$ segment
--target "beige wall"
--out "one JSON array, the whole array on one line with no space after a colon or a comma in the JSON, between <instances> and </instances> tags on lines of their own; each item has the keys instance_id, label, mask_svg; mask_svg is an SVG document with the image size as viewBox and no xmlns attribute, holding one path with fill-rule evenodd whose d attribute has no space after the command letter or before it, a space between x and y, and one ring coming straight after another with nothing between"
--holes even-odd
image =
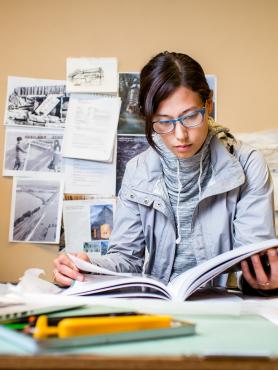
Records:
<instances>
[{"instance_id":1,"label":"beige wall","mask_svg":"<svg viewBox=\"0 0 278 370\"><path fill-rule=\"evenodd\" d=\"M65 78L65 59L69 56L114 56L118 58L120 71L138 71L148 59L159 51L167 50L185 52L197 59L203 66L206 73L218 75L218 121L236 131L250 131L277 127L278 45L278 0L96 0L0 0L0 117L3 117L7 75L43 78L60 79ZM40 267L45 269L49 278L57 246L8 243L8 233L10 210L12 179L0 176L0 281L10 280L15 282L28 267ZM0 170L2 174L4 136L4 128L0 126Z\"/></svg>"}]
</instances>

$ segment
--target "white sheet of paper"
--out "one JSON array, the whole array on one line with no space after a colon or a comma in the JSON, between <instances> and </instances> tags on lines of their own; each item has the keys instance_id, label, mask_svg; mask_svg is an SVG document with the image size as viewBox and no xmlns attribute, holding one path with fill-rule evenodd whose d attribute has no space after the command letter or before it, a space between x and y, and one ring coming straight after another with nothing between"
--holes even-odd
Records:
<instances>
[{"instance_id":1,"label":"white sheet of paper","mask_svg":"<svg viewBox=\"0 0 278 370\"><path fill-rule=\"evenodd\" d=\"M236 138L237 138L253 146L262 152L269 167L271 174L273 182L274 188L274 198L275 210L278 211L278 129L273 129L271 130L261 131L249 133L239 133L235 134Z\"/></svg>"},{"instance_id":2,"label":"white sheet of paper","mask_svg":"<svg viewBox=\"0 0 278 370\"><path fill-rule=\"evenodd\" d=\"M121 276L125 277L128 276L132 276L132 274L130 273L122 273L108 270L108 269L100 267L96 265L82 260L74 256L75 255L68 254L69 257L79 269L85 271L93 273L106 275L117 276Z\"/></svg>"},{"instance_id":3,"label":"white sheet of paper","mask_svg":"<svg viewBox=\"0 0 278 370\"><path fill-rule=\"evenodd\" d=\"M67 58L67 92L75 93L77 92L82 93L112 93L116 94L118 90L118 82L119 80L117 71L118 67L117 58L83 58Z\"/></svg>"},{"instance_id":4,"label":"white sheet of paper","mask_svg":"<svg viewBox=\"0 0 278 370\"><path fill-rule=\"evenodd\" d=\"M84 243L92 241L92 212L97 209L93 206L99 207L106 205L111 206L114 214L115 208L115 198L94 198L96 199L78 200L65 200L63 203L63 219L64 223L65 243L67 252L74 252L83 251L83 247Z\"/></svg>"},{"instance_id":5,"label":"white sheet of paper","mask_svg":"<svg viewBox=\"0 0 278 370\"><path fill-rule=\"evenodd\" d=\"M62 152L65 157L108 162L112 159L121 102L120 98L116 97L100 97L85 95L81 97L77 95L70 98Z\"/></svg>"},{"instance_id":6,"label":"white sheet of paper","mask_svg":"<svg viewBox=\"0 0 278 370\"><path fill-rule=\"evenodd\" d=\"M115 146L112 163L108 163L86 160L65 158L64 161L65 193L78 194L89 194L101 196L115 196L116 190L116 142Z\"/></svg>"}]
</instances>

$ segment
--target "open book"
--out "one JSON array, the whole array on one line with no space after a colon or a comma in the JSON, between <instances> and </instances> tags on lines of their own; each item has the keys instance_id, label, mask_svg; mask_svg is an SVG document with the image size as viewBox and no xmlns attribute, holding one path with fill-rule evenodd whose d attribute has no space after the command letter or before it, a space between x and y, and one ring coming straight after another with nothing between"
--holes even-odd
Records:
<instances>
[{"instance_id":1,"label":"open book","mask_svg":"<svg viewBox=\"0 0 278 370\"><path fill-rule=\"evenodd\" d=\"M68 255L79 269L91 274L85 274L85 281L81 282L77 281L70 287L64 290L61 294L68 295L97 295L113 297L124 297L122 298L135 297L158 298L167 300L180 301L184 301L199 288L212 279L254 254L259 253L269 248L278 246L278 238L243 246L219 255L195 267L194 267L179 275L166 285L152 277L141 275L111 271L79 259L72 255Z\"/></svg>"}]
</instances>

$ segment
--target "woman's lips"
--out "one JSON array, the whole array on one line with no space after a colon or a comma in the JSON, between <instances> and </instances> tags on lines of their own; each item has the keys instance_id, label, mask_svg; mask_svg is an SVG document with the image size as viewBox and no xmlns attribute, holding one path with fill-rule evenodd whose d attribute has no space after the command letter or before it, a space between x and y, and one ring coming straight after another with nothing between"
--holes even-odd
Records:
<instances>
[{"instance_id":1,"label":"woman's lips","mask_svg":"<svg viewBox=\"0 0 278 370\"><path fill-rule=\"evenodd\" d=\"M185 145L181 145L175 146L175 149L179 152L185 152L191 149L192 144L189 144Z\"/></svg>"}]
</instances>

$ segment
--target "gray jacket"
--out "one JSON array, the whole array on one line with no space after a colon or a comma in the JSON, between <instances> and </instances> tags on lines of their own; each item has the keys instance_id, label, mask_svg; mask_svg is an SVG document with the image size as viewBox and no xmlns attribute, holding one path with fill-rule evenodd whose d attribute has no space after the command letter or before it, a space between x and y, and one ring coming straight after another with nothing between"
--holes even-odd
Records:
<instances>
[{"instance_id":1,"label":"gray jacket","mask_svg":"<svg viewBox=\"0 0 278 370\"><path fill-rule=\"evenodd\" d=\"M249 243L275 237L273 202L273 188L268 168L261 153L242 143L236 142L233 148L234 151L232 155L217 137L213 137L210 145L212 170L212 176L201 197L195 209L192 220L193 246L196 259L198 264L230 249ZM118 200L113 230L110 240L110 246L107 256L93 257L94 263L113 270L139 273L143 271L167 283L170 278L175 255L176 226L173 212L168 202L159 156L153 149L150 148L128 162Z\"/></svg>"}]
</instances>

